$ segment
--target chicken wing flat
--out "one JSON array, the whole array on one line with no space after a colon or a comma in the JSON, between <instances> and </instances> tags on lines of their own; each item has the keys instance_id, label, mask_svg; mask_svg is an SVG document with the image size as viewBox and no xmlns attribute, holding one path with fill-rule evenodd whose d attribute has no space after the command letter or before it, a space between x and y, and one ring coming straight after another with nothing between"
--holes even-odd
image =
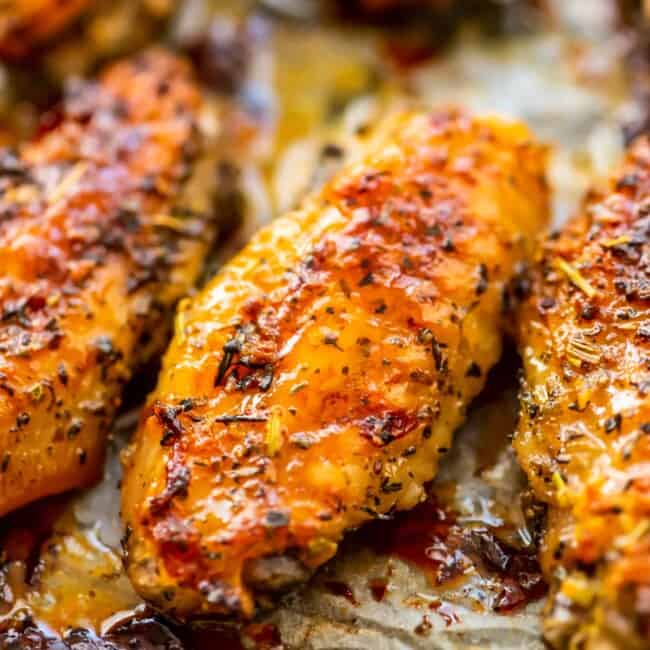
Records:
<instances>
[{"instance_id":1,"label":"chicken wing flat","mask_svg":"<svg viewBox=\"0 0 650 650\"><path fill-rule=\"evenodd\" d=\"M544 227L547 211L545 152L522 125L472 117L451 109L428 114L409 111L392 116L378 128L359 157L296 210L258 233L244 250L198 296L181 307L157 389L151 397L131 451L125 458L123 513L127 526L127 568L135 588L155 605L180 619L217 615L246 617L271 602L271 595L297 583L334 554L345 530L418 503L469 404L500 354L503 309L512 281L530 253L535 232Z\"/></svg>"},{"instance_id":2,"label":"chicken wing flat","mask_svg":"<svg viewBox=\"0 0 650 650\"><path fill-rule=\"evenodd\" d=\"M162 51L152 51L111 67L98 82L75 88L59 125L15 154L5 150L0 156L0 489L0 515L36 498L89 483L100 473L105 437L122 390L136 365L164 343L165 315L196 278L213 231L208 210L213 168L203 151L199 120L203 100L185 63Z\"/></svg>"},{"instance_id":3,"label":"chicken wing flat","mask_svg":"<svg viewBox=\"0 0 650 650\"><path fill-rule=\"evenodd\" d=\"M522 308L520 332L525 371L520 429L514 444L537 496L549 505L548 530L544 544L543 567L554 589L545 625L546 637L558 647L650 648L650 324L648 307L650 298L650 141L643 139L632 146L625 161L604 191L590 194L583 209L558 236L548 240L530 297Z\"/></svg>"},{"instance_id":4,"label":"chicken wing flat","mask_svg":"<svg viewBox=\"0 0 650 650\"><path fill-rule=\"evenodd\" d=\"M93 0L8 0L0 3L0 56L14 59L23 57L54 36L80 16L87 9L93 4Z\"/></svg>"}]
</instances>

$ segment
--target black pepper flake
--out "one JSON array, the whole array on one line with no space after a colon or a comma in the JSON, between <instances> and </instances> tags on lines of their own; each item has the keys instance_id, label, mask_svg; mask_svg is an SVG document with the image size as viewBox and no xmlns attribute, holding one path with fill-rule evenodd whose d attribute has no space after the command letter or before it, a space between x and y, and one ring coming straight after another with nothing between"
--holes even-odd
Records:
<instances>
[{"instance_id":1,"label":"black pepper flake","mask_svg":"<svg viewBox=\"0 0 650 650\"><path fill-rule=\"evenodd\" d=\"M442 349L446 347L446 345L441 343L434 339L432 341L432 352L434 359L436 371L443 373L446 373L448 369L448 362L447 358L443 354Z\"/></svg>"},{"instance_id":2,"label":"black pepper flake","mask_svg":"<svg viewBox=\"0 0 650 650\"><path fill-rule=\"evenodd\" d=\"M536 403L531 401L526 404L526 408L529 418L534 419L539 415L540 409L539 405Z\"/></svg>"},{"instance_id":3,"label":"black pepper flake","mask_svg":"<svg viewBox=\"0 0 650 650\"><path fill-rule=\"evenodd\" d=\"M99 336L94 343L98 353L98 362L101 364L106 364L108 365L114 363L122 357L121 352L115 348L111 339L107 336Z\"/></svg>"},{"instance_id":4,"label":"black pepper flake","mask_svg":"<svg viewBox=\"0 0 650 650\"><path fill-rule=\"evenodd\" d=\"M447 252L451 252L455 251L455 246L453 241L450 237L446 237L443 242L442 245L442 249Z\"/></svg>"},{"instance_id":5,"label":"black pepper flake","mask_svg":"<svg viewBox=\"0 0 650 650\"><path fill-rule=\"evenodd\" d=\"M0 462L0 473L5 473L8 469L10 462L11 458L11 454L7 451L3 456L1 461Z\"/></svg>"},{"instance_id":6,"label":"black pepper flake","mask_svg":"<svg viewBox=\"0 0 650 650\"><path fill-rule=\"evenodd\" d=\"M406 448L402 454L403 457L409 457L415 454L417 450L415 446L408 446L410 447Z\"/></svg>"},{"instance_id":7,"label":"black pepper flake","mask_svg":"<svg viewBox=\"0 0 650 650\"><path fill-rule=\"evenodd\" d=\"M480 366L476 362L472 361L469 366L466 372L466 377L473 377L477 378L482 376L482 371Z\"/></svg>"},{"instance_id":8,"label":"black pepper flake","mask_svg":"<svg viewBox=\"0 0 650 650\"><path fill-rule=\"evenodd\" d=\"M215 387L220 385L229 369L235 354L241 353L242 343L239 338L233 338L224 345L222 349L224 354L219 366L215 379L214 384Z\"/></svg>"},{"instance_id":9,"label":"black pepper flake","mask_svg":"<svg viewBox=\"0 0 650 650\"><path fill-rule=\"evenodd\" d=\"M592 321L597 315L598 309L595 305L588 304L583 307L580 315L583 320Z\"/></svg>"},{"instance_id":10,"label":"black pepper flake","mask_svg":"<svg viewBox=\"0 0 650 650\"><path fill-rule=\"evenodd\" d=\"M82 449L78 449L77 452L79 463L80 465L84 465L86 462L87 458L87 454L86 450Z\"/></svg>"},{"instance_id":11,"label":"black pepper flake","mask_svg":"<svg viewBox=\"0 0 650 650\"><path fill-rule=\"evenodd\" d=\"M329 333L324 336L323 340L323 344L332 346L341 351L343 350L338 344L338 336L334 334Z\"/></svg>"},{"instance_id":12,"label":"black pepper flake","mask_svg":"<svg viewBox=\"0 0 650 650\"><path fill-rule=\"evenodd\" d=\"M369 272L358 282L358 286L361 287L371 285L374 283L374 277L372 272Z\"/></svg>"},{"instance_id":13,"label":"black pepper flake","mask_svg":"<svg viewBox=\"0 0 650 650\"><path fill-rule=\"evenodd\" d=\"M285 527L288 526L290 520L289 516L286 512L270 510L266 514L264 524L267 528L272 528L272 529Z\"/></svg>"},{"instance_id":14,"label":"black pepper flake","mask_svg":"<svg viewBox=\"0 0 650 650\"><path fill-rule=\"evenodd\" d=\"M556 302L554 298L550 296L544 296L540 301L539 305L540 305L541 310L545 311L554 308L556 304Z\"/></svg>"},{"instance_id":15,"label":"black pepper flake","mask_svg":"<svg viewBox=\"0 0 650 650\"><path fill-rule=\"evenodd\" d=\"M344 150L338 145L334 143L326 143L323 147L321 151L321 156L325 157L334 158L342 158L344 154Z\"/></svg>"},{"instance_id":16,"label":"black pepper flake","mask_svg":"<svg viewBox=\"0 0 650 650\"><path fill-rule=\"evenodd\" d=\"M67 435L68 439L73 439L77 437L80 432L82 428L83 424L80 420L74 420L69 426L67 431Z\"/></svg>"},{"instance_id":17,"label":"black pepper flake","mask_svg":"<svg viewBox=\"0 0 650 650\"><path fill-rule=\"evenodd\" d=\"M480 264L478 268L478 273L479 279L476 285L475 290L476 295L481 295L487 290L488 284L488 270L486 264Z\"/></svg>"},{"instance_id":18,"label":"black pepper flake","mask_svg":"<svg viewBox=\"0 0 650 650\"><path fill-rule=\"evenodd\" d=\"M432 429L430 425L426 425L423 429L422 433L423 439L427 439L431 438L432 433Z\"/></svg>"},{"instance_id":19,"label":"black pepper flake","mask_svg":"<svg viewBox=\"0 0 650 650\"><path fill-rule=\"evenodd\" d=\"M387 494L392 493L399 492L402 488L402 483L398 482L393 482L387 477L382 480L381 486L381 491Z\"/></svg>"},{"instance_id":20,"label":"black pepper flake","mask_svg":"<svg viewBox=\"0 0 650 650\"><path fill-rule=\"evenodd\" d=\"M268 391L272 384L274 375L274 368L272 364L267 364L264 368L264 372L258 384L259 388L262 392Z\"/></svg>"},{"instance_id":21,"label":"black pepper flake","mask_svg":"<svg viewBox=\"0 0 650 650\"><path fill-rule=\"evenodd\" d=\"M16 423L19 428L27 425L30 421L30 417L29 413L25 412L19 414L16 420Z\"/></svg>"},{"instance_id":22,"label":"black pepper flake","mask_svg":"<svg viewBox=\"0 0 650 650\"><path fill-rule=\"evenodd\" d=\"M622 418L620 414L616 414L611 417L606 419L604 425L604 429L606 433L611 433L616 430L620 430L621 426Z\"/></svg>"},{"instance_id":23,"label":"black pepper flake","mask_svg":"<svg viewBox=\"0 0 650 650\"><path fill-rule=\"evenodd\" d=\"M377 314L383 314L387 309L387 304L383 302L375 308L374 312Z\"/></svg>"},{"instance_id":24,"label":"black pepper flake","mask_svg":"<svg viewBox=\"0 0 650 650\"><path fill-rule=\"evenodd\" d=\"M69 377L65 366L63 363L59 363L57 370L57 374L58 378L62 385L67 386Z\"/></svg>"},{"instance_id":25,"label":"black pepper flake","mask_svg":"<svg viewBox=\"0 0 650 650\"><path fill-rule=\"evenodd\" d=\"M641 425L641 431L646 434L650 434L650 422L646 422Z\"/></svg>"}]
</instances>

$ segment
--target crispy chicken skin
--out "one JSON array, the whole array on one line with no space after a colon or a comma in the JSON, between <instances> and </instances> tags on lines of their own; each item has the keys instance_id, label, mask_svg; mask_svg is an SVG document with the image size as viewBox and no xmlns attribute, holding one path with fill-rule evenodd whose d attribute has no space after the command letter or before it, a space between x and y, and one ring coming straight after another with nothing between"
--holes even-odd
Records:
<instances>
[{"instance_id":1,"label":"crispy chicken skin","mask_svg":"<svg viewBox=\"0 0 650 650\"><path fill-rule=\"evenodd\" d=\"M0 56L12 59L22 58L56 35L76 19L93 4L95 0L10 0L0 3Z\"/></svg>"},{"instance_id":2,"label":"crispy chicken skin","mask_svg":"<svg viewBox=\"0 0 650 650\"><path fill-rule=\"evenodd\" d=\"M583 209L558 236L547 241L530 296L521 310L520 338L525 370L520 428L514 445L537 496L549 505L548 530L544 545L543 566L554 589L545 625L546 637L558 647L650 648L650 390L650 324L648 308L650 297L650 141L643 139L633 145L621 167L604 190L590 194Z\"/></svg>"},{"instance_id":3,"label":"crispy chicken skin","mask_svg":"<svg viewBox=\"0 0 650 650\"><path fill-rule=\"evenodd\" d=\"M196 298L180 306L173 340L130 453L126 455L123 494L128 574L139 593L178 620L211 616L249 617L258 606L270 604L272 594L298 583L334 554L344 532L378 516L414 506L424 496L423 484L434 476L439 455L446 451L472 397L478 393L501 350L501 322L512 281L531 252L533 235L546 224L545 152L522 125L476 118L451 109L427 114L404 112L391 117L379 128L360 156L298 209L264 229Z\"/></svg>"},{"instance_id":4,"label":"crispy chicken skin","mask_svg":"<svg viewBox=\"0 0 650 650\"><path fill-rule=\"evenodd\" d=\"M16 154L5 150L0 156L0 509L1 514L39 497L84 485L98 477L107 430L120 399L121 390L136 366L164 343L165 314L190 287L198 273L213 230L207 209L213 169L203 151L198 124L203 100L185 63L162 51L152 51L111 67L97 83L75 88L58 126Z\"/></svg>"}]
</instances>

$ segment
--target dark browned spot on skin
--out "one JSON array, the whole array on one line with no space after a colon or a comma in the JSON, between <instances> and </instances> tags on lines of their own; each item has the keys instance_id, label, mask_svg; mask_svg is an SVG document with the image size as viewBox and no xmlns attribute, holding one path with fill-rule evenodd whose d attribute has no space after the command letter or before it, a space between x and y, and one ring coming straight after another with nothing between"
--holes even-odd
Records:
<instances>
[{"instance_id":1,"label":"dark browned spot on skin","mask_svg":"<svg viewBox=\"0 0 650 650\"><path fill-rule=\"evenodd\" d=\"M370 415L364 418L359 424L361 434L369 439L377 446L384 446L404 436L416 428L419 420L414 415L404 412L396 412L387 412L377 415Z\"/></svg>"},{"instance_id":2,"label":"dark browned spot on skin","mask_svg":"<svg viewBox=\"0 0 650 650\"><path fill-rule=\"evenodd\" d=\"M149 507L150 512L155 516L163 514L171 504L174 498L186 498L191 477L190 469L174 457L167 464L167 471L166 486L164 492L160 495L151 499Z\"/></svg>"}]
</instances>

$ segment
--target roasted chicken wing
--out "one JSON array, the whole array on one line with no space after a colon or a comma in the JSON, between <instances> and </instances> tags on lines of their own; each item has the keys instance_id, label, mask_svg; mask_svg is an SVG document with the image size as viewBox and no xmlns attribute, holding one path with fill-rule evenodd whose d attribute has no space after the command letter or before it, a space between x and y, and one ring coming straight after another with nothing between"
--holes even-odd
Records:
<instances>
[{"instance_id":1,"label":"roasted chicken wing","mask_svg":"<svg viewBox=\"0 0 650 650\"><path fill-rule=\"evenodd\" d=\"M633 145L622 167L604 190L590 194L583 209L558 235L549 238L531 292L521 311L521 350L525 367L520 428L514 444L537 497L548 504L548 529L544 546L543 565L553 589L545 625L546 638L559 647L612 648L650 648L650 312L650 141L643 139Z\"/></svg>"},{"instance_id":2,"label":"roasted chicken wing","mask_svg":"<svg viewBox=\"0 0 650 650\"><path fill-rule=\"evenodd\" d=\"M275 593L304 580L310 571L332 557L346 529L418 504L472 397L477 394L501 351L502 317L512 294L512 284L531 252L534 235L546 221L545 153L524 126L493 119L475 119L460 111L444 110L430 114L404 112L391 117L375 132L359 157L294 212L266 227L196 298L182 303L159 383L146 408L133 448L125 457L123 496L128 572L137 590L157 607L180 619L217 615L248 617Z\"/></svg>"},{"instance_id":3,"label":"roasted chicken wing","mask_svg":"<svg viewBox=\"0 0 650 650\"><path fill-rule=\"evenodd\" d=\"M0 4L0 56L12 58L21 58L54 36L80 16L83 12L93 4L93 0L9 0Z\"/></svg>"},{"instance_id":4,"label":"roasted chicken wing","mask_svg":"<svg viewBox=\"0 0 650 650\"><path fill-rule=\"evenodd\" d=\"M111 67L97 83L74 87L59 125L17 153L5 150L0 156L0 459L0 515L36 498L90 483L100 472L105 438L123 388L135 367L164 343L165 313L193 284L214 231L209 206L214 167L206 152L199 124L203 100L185 63L162 51L152 51Z\"/></svg>"}]
</instances>

